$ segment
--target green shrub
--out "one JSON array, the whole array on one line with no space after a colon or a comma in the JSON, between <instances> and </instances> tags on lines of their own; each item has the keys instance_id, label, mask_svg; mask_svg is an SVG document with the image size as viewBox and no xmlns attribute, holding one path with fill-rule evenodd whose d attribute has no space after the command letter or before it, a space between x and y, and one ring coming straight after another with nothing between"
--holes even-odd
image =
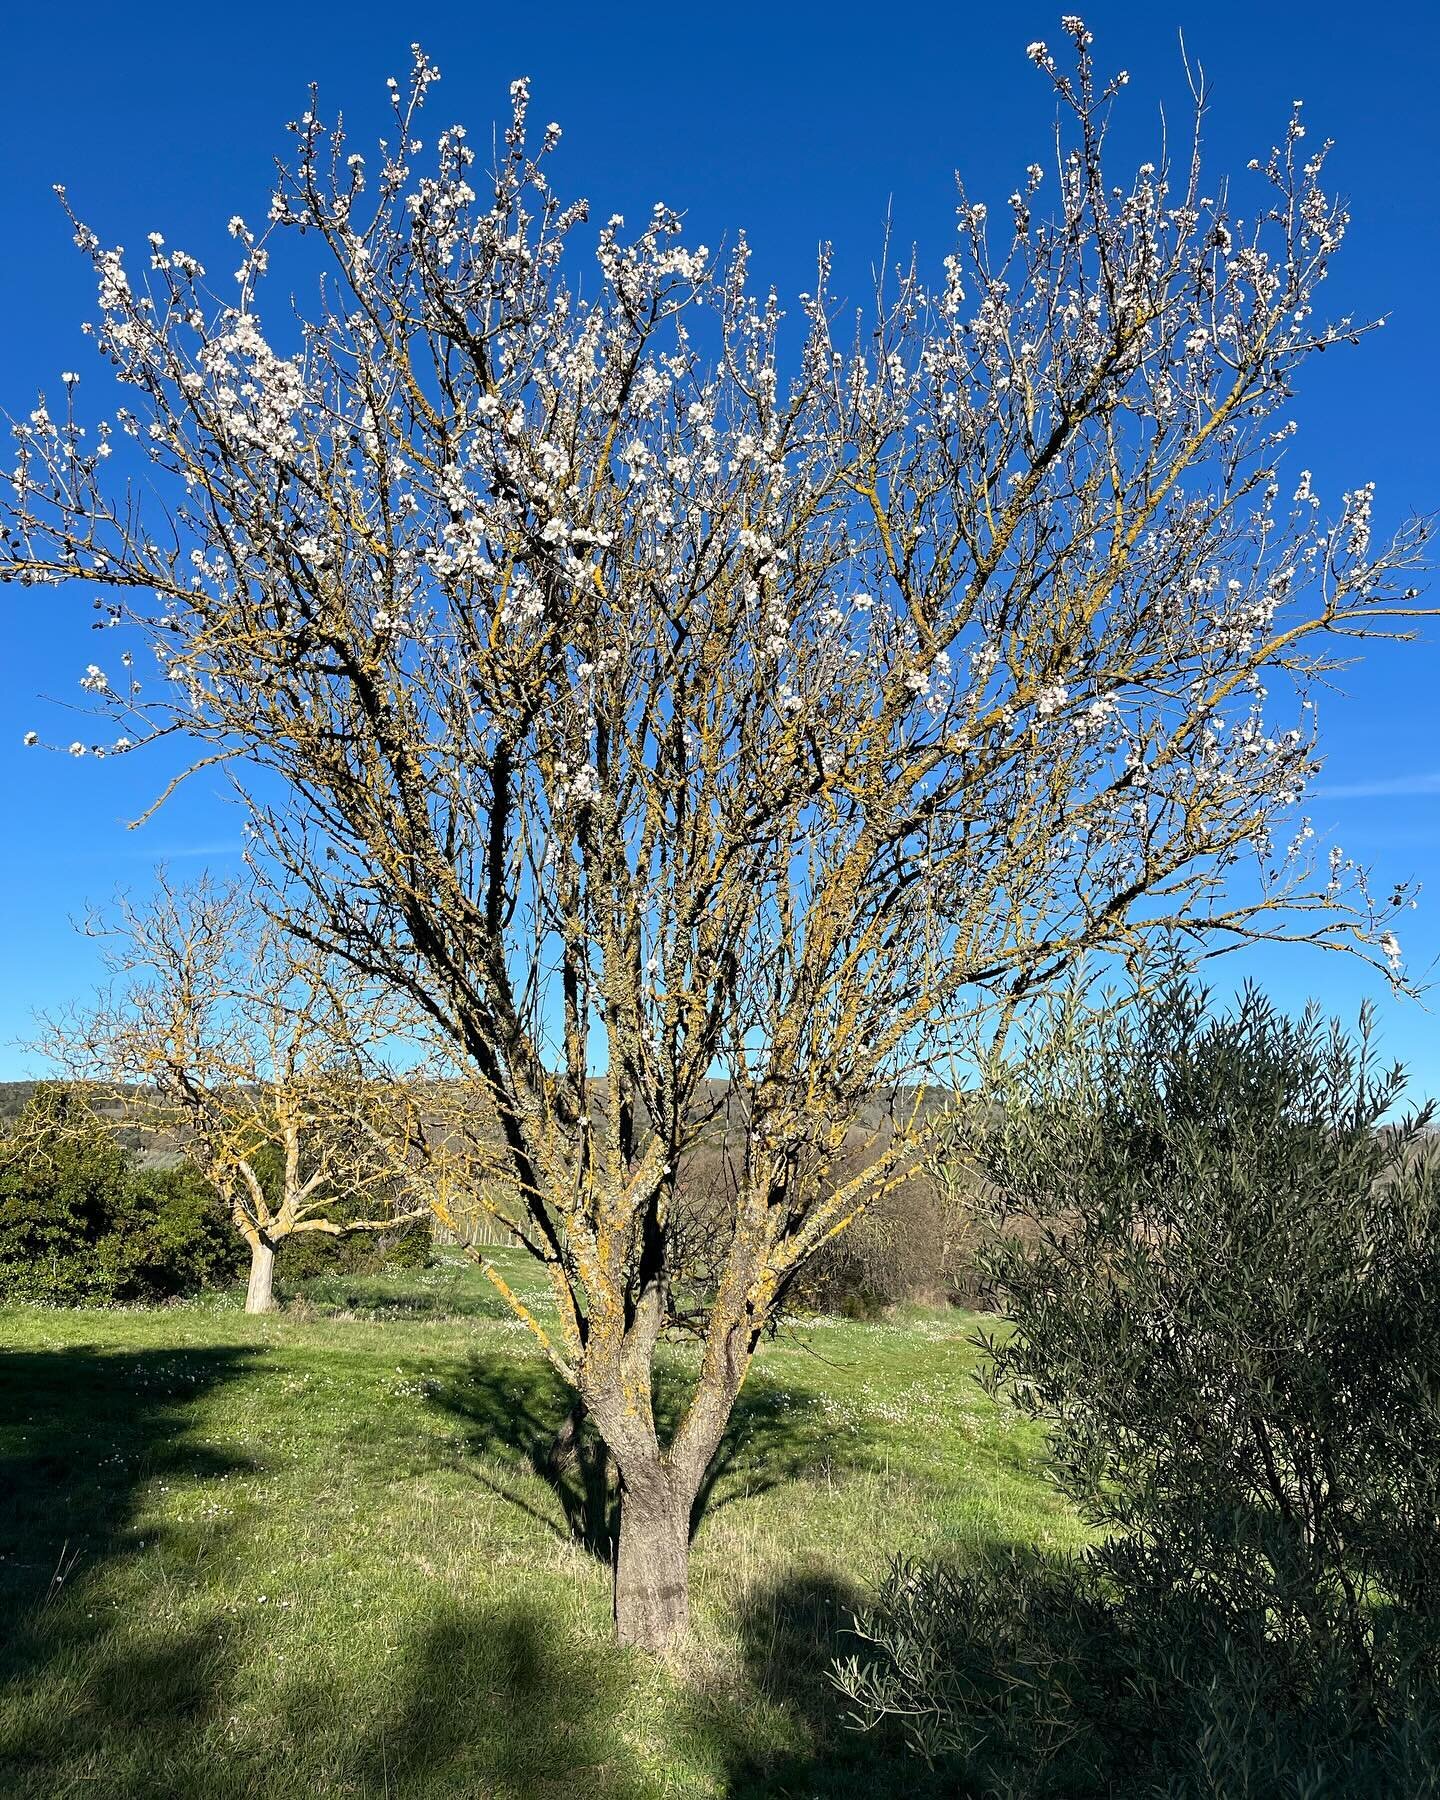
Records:
<instances>
[{"instance_id":1,"label":"green shrub","mask_svg":"<svg viewBox=\"0 0 1440 1800\"><path fill-rule=\"evenodd\" d=\"M435 1260L431 1217L426 1216L407 1221L382 1236L380 1245L384 1258L384 1267L391 1270L422 1269L431 1267Z\"/></svg>"},{"instance_id":2,"label":"green shrub","mask_svg":"<svg viewBox=\"0 0 1440 1800\"><path fill-rule=\"evenodd\" d=\"M0 1298L59 1304L84 1304L161 1299L193 1293L204 1285L231 1280L243 1261L243 1248L216 1193L191 1165L137 1172L110 1129L91 1115L82 1097L61 1085L38 1086L14 1128L0 1136Z\"/></svg>"},{"instance_id":3,"label":"green shrub","mask_svg":"<svg viewBox=\"0 0 1440 1800\"><path fill-rule=\"evenodd\" d=\"M934 1570L897 1575L871 1625L877 1652L844 1675L863 1715L910 1715L917 1747L998 1745L1018 1729L1033 1761L1043 1724L1083 1771L1134 1769L1134 1793L1406 1794L1440 1790L1428 1701L1440 1677L1440 1167L1425 1137L1430 1111L1384 1124L1405 1083L1402 1071L1376 1072L1368 1014L1356 1042L1313 1010L1288 1021L1250 989L1230 1016L1210 1017L1202 994L1177 985L1141 1015L1078 1047L1063 1036L995 1078L997 1110L978 1116L975 1156L989 1184L986 1270L1013 1330L987 1338L990 1386L1047 1427L1057 1480L1097 1531L1074 1588L963 1583ZM1020 1640L996 1642L997 1691L1024 1697L1005 1725L973 1666L996 1616L1009 1610ZM1056 1654L1072 1676L1033 1685L1037 1659ZM1149 1718L1127 1735L1135 1698Z\"/></svg>"},{"instance_id":4,"label":"green shrub","mask_svg":"<svg viewBox=\"0 0 1440 1800\"><path fill-rule=\"evenodd\" d=\"M1121 1603L1094 1559L1047 1562L1018 1554L966 1569L896 1562L872 1610L854 1622L865 1649L836 1665L835 1678L854 1723L865 1729L897 1722L913 1751L954 1778L955 1791L1023 1800L1382 1800L1413 1800L1440 1795L1440 1715L1434 1691L1417 1668L1376 1709L1357 1698L1346 1663L1311 1665L1305 1706L1287 1692L1287 1660L1263 1630L1246 1634L1222 1625L1186 1594L1142 1607Z\"/></svg>"},{"instance_id":5,"label":"green shrub","mask_svg":"<svg viewBox=\"0 0 1440 1800\"><path fill-rule=\"evenodd\" d=\"M90 1117L80 1100L65 1087L46 1084L36 1089L15 1126L0 1138L0 1295L61 1305L115 1298L115 1272L110 1259L100 1253L114 1238L117 1222L127 1203L128 1160L106 1129Z\"/></svg>"},{"instance_id":6,"label":"green shrub","mask_svg":"<svg viewBox=\"0 0 1440 1800\"><path fill-rule=\"evenodd\" d=\"M248 1265L248 1251L216 1189L191 1162L132 1172L129 1204L118 1228L124 1282L135 1292L155 1298L190 1295L206 1287L225 1286L238 1279Z\"/></svg>"}]
</instances>

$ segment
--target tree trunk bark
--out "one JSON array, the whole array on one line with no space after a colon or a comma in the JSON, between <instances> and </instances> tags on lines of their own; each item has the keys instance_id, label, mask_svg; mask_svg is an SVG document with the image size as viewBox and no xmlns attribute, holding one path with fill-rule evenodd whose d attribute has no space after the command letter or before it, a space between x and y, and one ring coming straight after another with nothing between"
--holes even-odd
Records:
<instances>
[{"instance_id":1,"label":"tree trunk bark","mask_svg":"<svg viewBox=\"0 0 1440 1800\"><path fill-rule=\"evenodd\" d=\"M246 1313L264 1313L273 1308L273 1282L275 1258L275 1246L264 1238L257 1238L252 1245L252 1258L245 1307Z\"/></svg>"},{"instance_id":2,"label":"tree trunk bark","mask_svg":"<svg viewBox=\"0 0 1440 1800\"><path fill-rule=\"evenodd\" d=\"M656 1652L672 1647L689 1632L688 1569L691 1501L664 1468L646 1472L643 1479L628 1483L622 1470L617 1544L614 1568L614 1619L618 1643Z\"/></svg>"}]
</instances>

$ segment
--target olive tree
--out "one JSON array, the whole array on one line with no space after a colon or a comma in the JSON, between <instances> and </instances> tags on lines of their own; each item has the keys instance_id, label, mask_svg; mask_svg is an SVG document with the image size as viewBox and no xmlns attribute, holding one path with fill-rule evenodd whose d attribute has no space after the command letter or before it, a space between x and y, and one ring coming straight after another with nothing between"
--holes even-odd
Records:
<instances>
[{"instance_id":1,"label":"olive tree","mask_svg":"<svg viewBox=\"0 0 1440 1800\"><path fill-rule=\"evenodd\" d=\"M1052 1476L1092 1530L1088 1550L1059 1566L998 1560L986 1569L897 1564L860 1633L870 1647L835 1671L860 1723L896 1718L922 1755L963 1765L965 1791L1083 1794L1432 1794L1440 1783L1440 1538L1440 1158L1433 1103L1402 1113L1405 1071L1381 1065L1370 1008L1352 1035L1315 1006L1285 1018L1252 986L1226 1010L1178 979L1100 1026L1067 1007L1027 1025L1021 1053L988 1067L989 1107L972 1109L952 1147L982 1179L983 1264L1007 1330L981 1334L983 1383L1047 1430Z\"/></svg>"},{"instance_id":2,"label":"olive tree","mask_svg":"<svg viewBox=\"0 0 1440 1800\"><path fill-rule=\"evenodd\" d=\"M1310 939L1391 965L1387 920L1343 856L1317 871L1293 808L1316 764L1306 686L1358 638L1406 630L1418 529L1385 546L1372 538L1372 490L1357 484L1324 523L1309 475L1283 471L1292 385L1313 353L1360 328L1317 318L1315 296L1346 228L1297 117L1241 196L1203 179L1197 150L1115 186L1103 145L1112 100L1078 20L1068 65L1030 46L1059 103L1055 162L1031 167L998 225L965 196L953 249L931 278L916 256L887 264L848 336L824 249L791 338L777 295L753 290L744 237L724 256L686 240L675 211L597 227L550 182L560 128L531 131L525 81L485 174L459 125L422 144L418 117L438 73L419 51L377 159L367 163L312 95L260 229L233 218L240 268L220 299L194 256L154 236L143 268L75 222L100 284L95 343L131 394L115 419L82 428L73 396L19 424L0 578L99 589L101 615L160 659L159 688L96 664L86 676L110 734L76 751L132 754L154 737L181 736L243 783L275 908L292 930L419 1005L501 1133L514 1231L548 1273L556 1317L529 1323L609 1445L621 1486L614 1611L621 1639L655 1647L684 1633L691 1509L768 1321L802 1264L922 1158L935 1111L921 1099L958 1044L1097 949L1137 964L1160 931L1212 947L1266 936ZM722 1096L741 1132L690 1401L665 1442L652 1410L652 1362L670 1317L676 1168ZM112 478L111 448L142 465L166 512ZM281 257L304 298L292 314L262 301ZM832 1179L832 1155L863 1124L873 1151Z\"/></svg>"}]
</instances>

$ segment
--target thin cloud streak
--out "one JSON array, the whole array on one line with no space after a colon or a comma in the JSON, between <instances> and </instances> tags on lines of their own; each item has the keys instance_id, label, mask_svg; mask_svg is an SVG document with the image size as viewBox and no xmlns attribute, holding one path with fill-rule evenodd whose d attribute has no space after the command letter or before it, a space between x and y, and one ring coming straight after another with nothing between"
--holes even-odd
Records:
<instances>
[{"instance_id":1,"label":"thin cloud streak","mask_svg":"<svg viewBox=\"0 0 1440 1800\"><path fill-rule=\"evenodd\" d=\"M1414 774L1386 779L1320 786L1312 790L1313 797L1340 800L1415 797L1427 795L1440 795L1440 772Z\"/></svg>"},{"instance_id":2,"label":"thin cloud streak","mask_svg":"<svg viewBox=\"0 0 1440 1800\"><path fill-rule=\"evenodd\" d=\"M144 861L153 864L196 858L237 858L243 856L246 847L241 843L211 843L191 846L141 847L124 846L82 850L62 848L43 856L45 861L56 863L121 862Z\"/></svg>"}]
</instances>

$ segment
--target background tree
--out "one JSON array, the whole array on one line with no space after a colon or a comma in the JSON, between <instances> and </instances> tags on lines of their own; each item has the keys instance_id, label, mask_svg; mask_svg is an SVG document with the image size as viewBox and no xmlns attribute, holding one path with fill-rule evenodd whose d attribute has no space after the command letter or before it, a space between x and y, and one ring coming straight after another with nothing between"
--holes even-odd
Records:
<instances>
[{"instance_id":1,"label":"background tree","mask_svg":"<svg viewBox=\"0 0 1440 1800\"><path fill-rule=\"evenodd\" d=\"M1316 765L1312 713L1268 723L1267 686L1303 690L1343 650L1414 615L1415 528L1388 548L1372 542L1370 488L1357 486L1322 525L1308 474L1281 476L1291 389L1308 357L1359 328L1318 322L1313 303L1346 226L1298 121L1256 173L1245 223L1193 153L1117 187L1104 165L1105 121L1120 82L1098 83L1079 21L1070 71L1032 45L1060 100L1056 165L1030 168L999 232L967 197L954 249L933 281L887 252L869 315L844 344L824 251L788 363L778 298L751 294L744 239L726 260L683 244L680 217L660 205L638 233L605 223L584 293L567 275L587 209L557 199L546 170L560 129L529 137L523 80L494 167L478 184L465 130L443 129L422 153L416 116L438 73L420 53L374 170L311 100L260 234L237 218L238 293L217 301L195 257L155 239L145 275L76 222L99 279L98 345L135 400L92 438L40 406L19 433L0 577L108 589L101 616L151 644L165 675L158 697L95 666L85 679L121 735L92 746L109 754L171 732L246 769L259 856L291 928L422 1007L502 1134L515 1231L549 1273L558 1321L536 1335L587 1406L620 1471L615 1613L623 1640L658 1646L685 1630L690 1510L768 1320L801 1266L922 1155L931 1120L920 1087L967 1036L1098 948L1137 963L1160 930L1212 948L1265 936L1311 939L1396 965L1400 950L1339 851L1317 881L1290 811ZM670 1314L672 1194L680 1159L720 1101L717 1078L742 1132L692 1397L668 1443L655 1428L651 1363ZM171 507L163 528L109 481L107 454L129 434ZM297 322L259 308L270 264L287 242L317 285ZM860 1121L874 1151L838 1183L830 1159Z\"/></svg>"},{"instance_id":2,"label":"background tree","mask_svg":"<svg viewBox=\"0 0 1440 1800\"><path fill-rule=\"evenodd\" d=\"M337 1237L394 1230L400 1220L424 1212L395 1182L359 1120L369 1114L368 1084L377 1078L373 1057L398 1024L397 1013L343 963L335 964L258 919L243 884L201 880L189 889L173 886L161 871L153 895L139 904L122 897L110 919L93 915L87 929L103 940L111 984L89 1007L75 1007L49 1021L43 1049L101 1097L119 1099L124 1119L175 1140L218 1191L252 1258L245 1310L258 1313L272 1307L276 1250L287 1238L306 1233Z\"/></svg>"}]
</instances>

